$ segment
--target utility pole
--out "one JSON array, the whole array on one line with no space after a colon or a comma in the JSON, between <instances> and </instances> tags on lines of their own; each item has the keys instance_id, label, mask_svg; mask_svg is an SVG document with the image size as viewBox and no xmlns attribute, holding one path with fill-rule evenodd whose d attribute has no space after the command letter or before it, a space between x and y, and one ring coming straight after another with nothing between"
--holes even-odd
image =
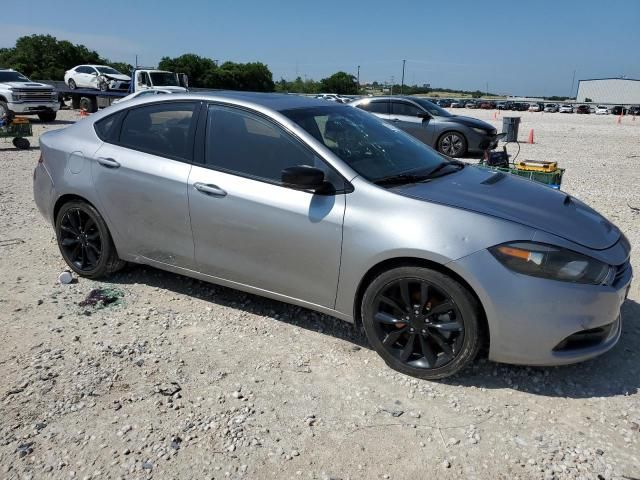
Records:
<instances>
[{"instance_id":1,"label":"utility pole","mask_svg":"<svg viewBox=\"0 0 640 480\"><path fill-rule=\"evenodd\" d=\"M360 92L360 65L358 65L357 68L357 83L358 95Z\"/></svg>"},{"instance_id":2,"label":"utility pole","mask_svg":"<svg viewBox=\"0 0 640 480\"><path fill-rule=\"evenodd\" d=\"M394 77L395 76L391 76L391 84L390 95L393 95Z\"/></svg>"},{"instance_id":3,"label":"utility pole","mask_svg":"<svg viewBox=\"0 0 640 480\"><path fill-rule=\"evenodd\" d=\"M489 96L489 92L488 81L486 83L486 94L487 98Z\"/></svg>"},{"instance_id":4,"label":"utility pole","mask_svg":"<svg viewBox=\"0 0 640 480\"><path fill-rule=\"evenodd\" d=\"M403 62L402 73L401 88L401 92L399 93L403 94L404 81L405 73L405 68L406 60L404 59L401 61Z\"/></svg>"},{"instance_id":5,"label":"utility pole","mask_svg":"<svg viewBox=\"0 0 640 480\"><path fill-rule=\"evenodd\" d=\"M574 86L576 70L574 68L573 74L571 88L569 97L572 97Z\"/></svg>"},{"instance_id":6,"label":"utility pole","mask_svg":"<svg viewBox=\"0 0 640 480\"><path fill-rule=\"evenodd\" d=\"M138 65L138 56L136 53L135 58L135 66L137 69Z\"/></svg>"}]
</instances>

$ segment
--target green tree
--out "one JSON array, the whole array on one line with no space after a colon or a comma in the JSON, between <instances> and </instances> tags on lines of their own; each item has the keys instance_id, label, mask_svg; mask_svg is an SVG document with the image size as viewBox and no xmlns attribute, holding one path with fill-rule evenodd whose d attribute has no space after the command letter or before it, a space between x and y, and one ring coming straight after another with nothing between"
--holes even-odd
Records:
<instances>
[{"instance_id":1,"label":"green tree","mask_svg":"<svg viewBox=\"0 0 640 480\"><path fill-rule=\"evenodd\" d=\"M175 58L163 56L157 68L164 70L187 74L189 78L189 85L195 87L212 87L212 85L208 85L209 75L211 71L217 68L214 61L208 58L199 56L192 53L187 53Z\"/></svg>"},{"instance_id":2,"label":"green tree","mask_svg":"<svg viewBox=\"0 0 640 480\"><path fill-rule=\"evenodd\" d=\"M133 68L134 67L130 64L125 62L107 62L106 64L117 70L123 74L128 75L130 75Z\"/></svg>"},{"instance_id":3,"label":"green tree","mask_svg":"<svg viewBox=\"0 0 640 480\"><path fill-rule=\"evenodd\" d=\"M65 71L79 64L88 63L108 63L105 59L101 58L97 52L90 50L83 45L75 44L65 40L60 40L50 35L32 35L18 38L14 47L0 50L0 65L15 69L34 79L62 80L64 75Z\"/></svg>"},{"instance_id":4,"label":"green tree","mask_svg":"<svg viewBox=\"0 0 640 480\"><path fill-rule=\"evenodd\" d=\"M358 92L357 80L355 76L342 71L339 71L327 78L322 79L320 83L322 91L327 93L348 94L357 94Z\"/></svg>"}]
</instances>

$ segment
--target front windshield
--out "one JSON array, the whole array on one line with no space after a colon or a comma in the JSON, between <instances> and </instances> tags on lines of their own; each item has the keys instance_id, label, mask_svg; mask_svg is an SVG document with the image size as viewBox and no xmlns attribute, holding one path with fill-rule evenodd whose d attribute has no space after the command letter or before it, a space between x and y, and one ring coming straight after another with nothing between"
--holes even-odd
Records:
<instances>
[{"instance_id":1,"label":"front windshield","mask_svg":"<svg viewBox=\"0 0 640 480\"><path fill-rule=\"evenodd\" d=\"M30 81L27 77L20 73L15 71L2 71L0 74L0 82L28 82Z\"/></svg>"},{"instance_id":2,"label":"front windshield","mask_svg":"<svg viewBox=\"0 0 640 480\"><path fill-rule=\"evenodd\" d=\"M430 115L434 116L447 117L451 117L452 115L451 113L430 101L419 98L413 97L410 99L417 103L425 109Z\"/></svg>"},{"instance_id":3,"label":"front windshield","mask_svg":"<svg viewBox=\"0 0 640 480\"><path fill-rule=\"evenodd\" d=\"M114 69L110 67L96 67L96 68L100 73L105 74L109 74L113 75L117 74L121 74L121 73Z\"/></svg>"},{"instance_id":4,"label":"front windshield","mask_svg":"<svg viewBox=\"0 0 640 480\"><path fill-rule=\"evenodd\" d=\"M169 72L150 72L151 79L154 86L180 86L176 74Z\"/></svg>"},{"instance_id":5,"label":"front windshield","mask_svg":"<svg viewBox=\"0 0 640 480\"><path fill-rule=\"evenodd\" d=\"M329 149L359 174L372 182L395 175L410 173L423 173L431 170L442 163L446 158L417 140L393 126L382 121L370 114L350 106L333 105L310 108L301 108L282 111L281 113L288 117Z\"/></svg>"}]
</instances>

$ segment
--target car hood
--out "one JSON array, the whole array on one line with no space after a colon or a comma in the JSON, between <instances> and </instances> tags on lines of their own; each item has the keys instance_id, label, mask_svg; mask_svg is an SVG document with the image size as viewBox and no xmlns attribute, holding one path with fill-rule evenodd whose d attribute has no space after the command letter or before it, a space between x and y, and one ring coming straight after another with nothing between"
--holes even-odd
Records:
<instances>
[{"instance_id":1,"label":"car hood","mask_svg":"<svg viewBox=\"0 0 640 480\"><path fill-rule=\"evenodd\" d=\"M128 76L123 74L103 74L102 76L107 77L105 78L112 79L122 81L129 81L132 79Z\"/></svg>"},{"instance_id":2,"label":"car hood","mask_svg":"<svg viewBox=\"0 0 640 480\"><path fill-rule=\"evenodd\" d=\"M475 128L479 128L490 131L494 131L496 130L494 126L488 123L478 119L471 117L461 116L457 115L453 115L449 117L441 117L441 120L447 122L461 124L470 127Z\"/></svg>"},{"instance_id":3,"label":"car hood","mask_svg":"<svg viewBox=\"0 0 640 480\"><path fill-rule=\"evenodd\" d=\"M48 88L53 90L53 87L50 85L34 82L8 82L2 84L13 89L36 88Z\"/></svg>"},{"instance_id":4,"label":"car hood","mask_svg":"<svg viewBox=\"0 0 640 480\"><path fill-rule=\"evenodd\" d=\"M466 166L463 170L426 182L396 187L392 190L400 194L426 201L433 202L497 217L514 222L561 237L590 249L601 250L608 248L615 244L621 235L619 229L590 207L565 193L507 173L498 173L472 166Z\"/></svg>"}]
</instances>

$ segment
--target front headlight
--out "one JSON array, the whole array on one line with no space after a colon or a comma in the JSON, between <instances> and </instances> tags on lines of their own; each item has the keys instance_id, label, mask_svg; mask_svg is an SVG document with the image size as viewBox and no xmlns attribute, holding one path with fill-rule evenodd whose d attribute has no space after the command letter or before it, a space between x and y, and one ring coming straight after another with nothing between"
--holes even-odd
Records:
<instances>
[{"instance_id":1,"label":"front headlight","mask_svg":"<svg viewBox=\"0 0 640 480\"><path fill-rule=\"evenodd\" d=\"M12 93L11 96L12 96L12 100L18 102L16 101L20 101L21 97L22 96L18 93Z\"/></svg>"},{"instance_id":2,"label":"front headlight","mask_svg":"<svg viewBox=\"0 0 640 480\"><path fill-rule=\"evenodd\" d=\"M490 133L486 130L481 128L472 127L472 128L476 133L484 135L486 135Z\"/></svg>"},{"instance_id":3,"label":"front headlight","mask_svg":"<svg viewBox=\"0 0 640 480\"><path fill-rule=\"evenodd\" d=\"M576 252L549 245L530 242L515 242L492 247L488 250L506 267L518 273L538 277L561 281L597 285L609 282L613 278L614 269L609 265Z\"/></svg>"}]
</instances>

